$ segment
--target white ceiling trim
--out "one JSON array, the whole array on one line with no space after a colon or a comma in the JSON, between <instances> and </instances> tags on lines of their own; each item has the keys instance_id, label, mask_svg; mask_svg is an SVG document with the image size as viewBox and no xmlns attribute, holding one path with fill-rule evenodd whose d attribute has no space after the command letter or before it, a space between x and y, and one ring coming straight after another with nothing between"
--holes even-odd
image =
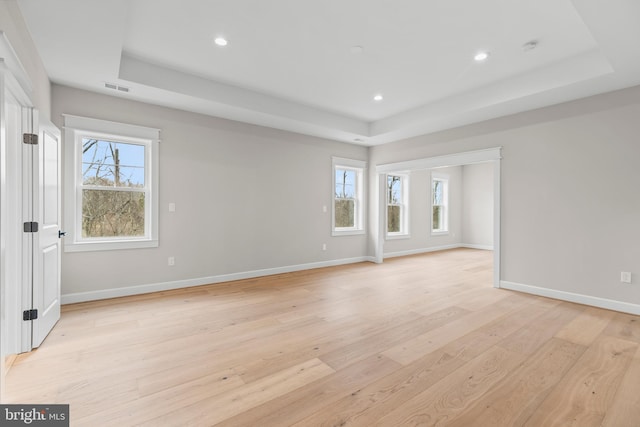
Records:
<instances>
[{"instance_id":1,"label":"white ceiling trim","mask_svg":"<svg viewBox=\"0 0 640 427\"><path fill-rule=\"evenodd\" d=\"M166 91L173 94L174 102L178 101L185 109L239 121L309 134L316 136L369 145L375 145L392 141L406 135L443 130L465 117L464 124L499 116L491 113L491 108L504 103L521 102L530 96L604 76L613 72L612 66L597 48L524 74L518 75L491 85L463 93L387 118L372 122L363 121L238 87L232 86L154 64L125 54L121 55L119 76L120 80ZM152 102L161 103L167 96L149 91Z\"/></svg>"}]
</instances>

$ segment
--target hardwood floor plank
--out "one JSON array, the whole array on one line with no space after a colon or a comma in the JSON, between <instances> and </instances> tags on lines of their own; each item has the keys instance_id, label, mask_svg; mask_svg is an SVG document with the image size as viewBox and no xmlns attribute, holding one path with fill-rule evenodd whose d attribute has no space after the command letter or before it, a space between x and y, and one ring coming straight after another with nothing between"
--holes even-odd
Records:
<instances>
[{"instance_id":1,"label":"hardwood floor plank","mask_svg":"<svg viewBox=\"0 0 640 427\"><path fill-rule=\"evenodd\" d=\"M323 356L336 350L350 346L354 342L359 342L369 336L374 336L399 325L421 323L421 316L411 312L409 313L402 313L397 316L381 319L375 318L358 328L348 328L340 327L331 329L321 336L308 337L305 343L286 351L279 350L276 354L259 358L253 358L248 362L235 367L235 371L248 383L256 380L296 363L313 358L318 357L326 363Z\"/></svg>"},{"instance_id":2,"label":"hardwood floor plank","mask_svg":"<svg viewBox=\"0 0 640 427\"><path fill-rule=\"evenodd\" d=\"M403 364L408 364L433 351L461 337L483 325L488 324L503 315L510 312L516 311L526 305L526 299L522 299L517 295L512 295L499 301L488 310L485 311L473 312L441 327L399 344L383 352L384 355Z\"/></svg>"},{"instance_id":3,"label":"hardwood floor plank","mask_svg":"<svg viewBox=\"0 0 640 427\"><path fill-rule=\"evenodd\" d=\"M611 404L631 360L638 349L638 344L612 337L601 335L585 352L563 379L561 383L552 391L524 426L537 426L562 427L570 426L581 427L600 426L608 409Z\"/></svg>"},{"instance_id":4,"label":"hardwood floor plank","mask_svg":"<svg viewBox=\"0 0 640 427\"><path fill-rule=\"evenodd\" d=\"M114 426L118 427L127 426L134 426L172 413L184 407L206 399L212 399L224 393L231 393L241 388L244 384L238 376L227 376L224 371L201 377L161 391L124 402L112 407L103 407L91 414L84 416L76 413L78 405L72 405L72 425L80 427L84 426L91 427L95 426L106 427ZM104 395L98 396L104 399Z\"/></svg>"},{"instance_id":5,"label":"hardwood floor plank","mask_svg":"<svg viewBox=\"0 0 640 427\"><path fill-rule=\"evenodd\" d=\"M437 426L447 425L453 419L474 404L480 397L511 372L525 357L499 347L493 347L487 351L444 378L434 385L398 407L380 419L374 426L418 426L422 425Z\"/></svg>"},{"instance_id":6,"label":"hardwood floor plank","mask_svg":"<svg viewBox=\"0 0 640 427\"><path fill-rule=\"evenodd\" d=\"M521 426L527 421L550 392L562 379L564 375L584 352L585 347L559 339L553 338L545 343L539 350L534 353L509 375L479 399L474 406L447 424L448 427L487 426L505 426L516 427Z\"/></svg>"},{"instance_id":7,"label":"hardwood floor plank","mask_svg":"<svg viewBox=\"0 0 640 427\"><path fill-rule=\"evenodd\" d=\"M379 380L327 407L300 423L300 426L309 425L372 425L379 419L399 405L414 397L463 365L489 349L511 333L538 316L560 303L556 301L531 299L532 303L521 310L504 316L446 345L384 378Z\"/></svg>"},{"instance_id":8,"label":"hardwood floor plank","mask_svg":"<svg viewBox=\"0 0 640 427\"><path fill-rule=\"evenodd\" d=\"M426 332L445 325L468 314L468 311L457 307L449 307L408 323L403 324L353 342L330 352L320 356L320 359L336 370L340 369L366 357L383 351L391 347L399 342L406 341Z\"/></svg>"},{"instance_id":9,"label":"hardwood floor plank","mask_svg":"<svg viewBox=\"0 0 640 427\"><path fill-rule=\"evenodd\" d=\"M468 361L473 359L491 347L501 342L507 337L525 325L536 322L538 318L557 305L557 301L542 301L532 298L529 304L518 310L510 312L502 316L487 324L481 326L459 339L451 342L440 348L450 354Z\"/></svg>"},{"instance_id":10,"label":"hardwood floor plank","mask_svg":"<svg viewBox=\"0 0 640 427\"><path fill-rule=\"evenodd\" d=\"M513 333L503 341L499 345L507 349L527 355L531 354L550 339L562 328L568 323L572 321L585 310L585 306L580 306L570 303L561 303L563 310L551 310L536 319L536 321L526 325Z\"/></svg>"},{"instance_id":11,"label":"hardwood floor plank","mask_svg":"<svg viewBox=\"0 0 640 427\"><path fill-rule=\"evenodd\" d=\"M605 334L623 339L640 343L640 316L636 316L624 313L616 313L604 332Z\"/></svg>"},{"instance_id":12,"label":"hardwood floor plank","mask_svg":"<svg viewBox=\"0 0 640 427\"><path fill-rule=\"evenodd\" d=\"M435 351L379 380L373 382L365 387L354 390L336 402L328 404L306 418L298 422L294 427L317 426L351 426L355 425L370 426L392 410L423 391L465 364L465 360L450 355L442 351Z\"/></svg>"},{"instance_id":13,"label":"hardwood floor plank","mask_svg":"<svg viewBox=\"0 0 640 427\"><path fill-rule=\"evenodd\" d=\"M605 417L602 423L602 427L637 427L640 423L640 348L639 348L630 364L611 406L607 410Z\"/></svg>"},{"instance_id":14,"label":"hardwood floor plank","mask_svg":"<svg viewBox=\"0 0 640 427\"><path fill-rule=\"evenodd\" d=\"M336 372L318 359L313 359L306 362L281 371L277 373L213 398L206 398L190 405L184 406L163 416L141 423L141 425L156 426L166 425L171 426L192 426L212 425L274 399Z\"/></svg>"},{"instance_id":15,"label":"hardwood floor plank","mask_svg":"<svg viewBox=\"0 0 640 427\"><path fill-rule=\"evenodd\" d=\"M351 395L375 380L397 370L401 365L381 355L375 355L346 367L311 384L300 390L296 390L251 409L217 424L220 427L248 426L277 427L294 424L305 417L346 396Z\"/></svg>"},{"instance_id":16,"label":"hardwood floor plank","mask_svg":"<svg viewBox=\"0 0 640 427\"><path fill-rule=\"evenodd\" d=\"M587 307L583 312L556 333L556 337L582 345L590 345L596 338L609 324L611 320L616 313L611 311L593 307Z\"/></svg>"}]
</instances>

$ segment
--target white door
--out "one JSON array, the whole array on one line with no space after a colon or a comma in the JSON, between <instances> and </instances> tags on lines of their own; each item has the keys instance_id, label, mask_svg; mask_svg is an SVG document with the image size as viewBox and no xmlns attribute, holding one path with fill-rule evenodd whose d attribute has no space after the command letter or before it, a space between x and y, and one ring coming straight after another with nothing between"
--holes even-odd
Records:
<instances>
[{"instance_id":1,"label":"white door","mask_svg":"<svg viewBox=\"0 0 640 427\"><path fill-rule=\"evenodd\" d=\"M34 220L37 224L37 232L33 232L33 260L32 309L37 310L37 317L32 321L32 331L31 348L38 348L60 317L61 236L61 155L61 138L60 131L53 125L49 123L39 123L38 144L34 146L33 167L33 210Z\"/></svg>"}]
</instances>

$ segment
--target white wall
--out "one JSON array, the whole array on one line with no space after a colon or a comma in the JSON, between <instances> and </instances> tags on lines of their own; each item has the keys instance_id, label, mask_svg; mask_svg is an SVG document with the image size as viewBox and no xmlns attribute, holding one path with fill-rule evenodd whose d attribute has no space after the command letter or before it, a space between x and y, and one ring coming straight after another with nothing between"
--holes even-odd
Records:
<instances>
[{"instance_id":1,"label":"white wall","mask_svg":"<svg viewBox=\"0 0 640 427\"><path fill-rule=\"evenodd\" d=\"M587 296L593 301L598 298L640 305L640 191L639 145L640 125L640 86L628 89L434 134L374 147L370 151L371 165L383 164L502 146L501 179L501 277L503 281ZM620 284L620 271L632 271L634 284ZM377 210L373 206L369 215L373 223L377 218ZM375 243L377 233L374 227L369 239Z\"/></svg>"},{"instance_id":2,"label":"white wall","mask_svg":"<svg viewBox=\"0 0 640 427\"><path fill-rule=\"evenodd\" d=\"M480 248L489 249L493 248L494 214L494 178L493 171L494 167L492 163L482 163L462 166L462 191L463 195L462 210L462 242L466 245Z\"/></svg>"},{"instance_id":3,"label":"white wall","mask_svg":"<svg viewBox=\"0 0 640 427\"><path fill-rule=\"evenodd\" d=\"M160 128L160 187L159 248L63 254L62 291L64 295L136 286L204 278L204 282L216 276L313 263L364 257L367 251L365 235L331 237L332 155L367 161L367 148L195 114L56 85L53 85L53 121L61 126L63 113ZM169 202L176 203L176 213L168 213ZM166 260L170 256L175 257L175 266L169 267ZM322 251L322 243L327 243L327 251ZM328 213L323 213L323 206L328 206Z\"/></svg>"},{"instance_id":4,"label":"white wall","mask_svg":"<svg viewBox=\"0 0 640 427\"><path fill-rule=\"evenodd\" d=\"M422 252L432 249L457 245L462 242L462 209L463 205L462 196L462 166L442 168L435 170L421 170L411 171L409 183L409 210L410 234L408 238L390 239L384 242L384 253L386 257ZM431 176L432 172L449 176L449 233L444 235L431 235Z\"/></svg>"}]
</instances>

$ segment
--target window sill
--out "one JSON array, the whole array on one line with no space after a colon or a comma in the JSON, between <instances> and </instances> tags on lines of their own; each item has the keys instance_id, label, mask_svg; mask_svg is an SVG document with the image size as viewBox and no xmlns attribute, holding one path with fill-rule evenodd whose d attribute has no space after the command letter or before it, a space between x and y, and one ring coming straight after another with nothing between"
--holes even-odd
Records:
<instances>
[{"instance_id":1,"label":"window sill","mask_svg":"<svg viewBox=\"0 0 640 427\"><path fill-rule=\"evenodd\" d=\"M445 236L449 235L449 231L432 231L431 234L433 236Z\"/></svg>"},{"instance_id":2,"label":"window sill","mask_svg":"<svg viewBox=\"0 0 640 427\"><path fill-rule=\"evenodd\" d=\"M333 230L331 235L334 237L341 236L360 235L364 235L366 231L362 230Z\"/></svg>"},{"instance_id":3,"label":"window sill","mask_svg":"<svg viewBox=\"0 0 640 427\"><path fill-rule=\"evenodd\" d=\"M64 245L64 252L84 252L95 251L118 250L159 247L158 240L132 240L110 241L87 242L77 243L68 243Z\"/></svg>"},{"instance_id":4,"label":"window sill","mask_svg":"<svg viewBox=\"0 0 640 427\"><path fill-rule=\"evenodd\" d=\"M407 239L411 238L410 234L406 233L396 233L392 234L386 234L385 238L387 239L385 240L394 240Z\"/></svg>"}]
</instances>

